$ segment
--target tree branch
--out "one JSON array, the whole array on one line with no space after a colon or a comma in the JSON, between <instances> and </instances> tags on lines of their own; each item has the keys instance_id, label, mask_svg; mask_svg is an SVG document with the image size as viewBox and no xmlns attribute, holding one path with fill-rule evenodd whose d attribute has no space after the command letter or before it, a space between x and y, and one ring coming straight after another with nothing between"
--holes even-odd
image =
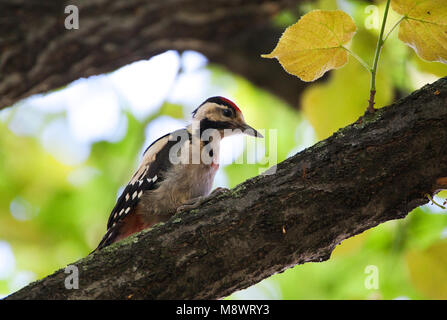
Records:
<instances>
[{"instance_id":1,"label":"tree branch","mask_svg":"<svg viewBox=\"0 0 447 320\"><path fill-rule=\"evenodd\" d=\"M426 194L433 194L447 186L447 78L443 78L388 107L366 115L353 124L340 130L329 138L278 164L274 174L258 176L243 183L225 194L217 196L196 210L180 213L164 224L160 224L74 263L79 269L79 290L68 290L63 286L66 275L63 269L12 294L8 299L217 299L252 285L270 276L298 264L325 261L340 242L388 220L403 218L413 209L427 202Z\"/></svg>"},{"instance_id":2,"label":"tree branch","mask_svg":"<svg viewBox=\"0 0 447 320\"><path fill-rule=\"evenodd\" d=\"M287 7L295 11L300 0L169 0L125 0L53 1L8 0L0 2L0 109L31 95L56 89L80 78L110 72L137 60L146 59L169 50L196 50L206 55L212 62L224 65L231 71L242 75L255 84L270 91L294 106L298 104L298 97L305 84L294 77L287 74L274 62L259 58L261 54L273 48L283 29L272 26L272 17ZM79 29L67 30L64 25L67 15L63 10L68 3L79 7Z\"/></svg>"}]
</instances>

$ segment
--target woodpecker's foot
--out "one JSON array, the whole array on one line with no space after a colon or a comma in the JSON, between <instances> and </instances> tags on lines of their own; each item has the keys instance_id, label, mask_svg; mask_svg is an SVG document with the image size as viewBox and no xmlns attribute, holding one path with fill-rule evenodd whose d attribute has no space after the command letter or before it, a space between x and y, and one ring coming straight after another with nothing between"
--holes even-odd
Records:
<instances>
[{"instance_id":1,"label":"woodpecker's foot","mask_svg":"<svg viewBox=\"0 0 447 320\"><path fill-rule=\"evenodd\" d=\"M195 209L204 203L205 203L218 194L229 191L229 188L219 187L215 189L207 196L202 196L189 200L182 205L177 208L176 212L178 213L182 211Z\"/></svg>"},{"instance_id":2,"label":"woodpecker's foot","mask_svg":"<svg viewBox=\"0 0 447 320\"><path fill-rule=\"evenodd\" d=\"M178 213L182 211L190 210L195 209L205 202L206 197L198 197L190 200L189 200L182 205L177 208L176 212Z\"/></svg>"},{"instance_id":3,"label":"woodpecker's foot","mask_svg":"<svg viewBox=\"0 0 447 320\"><path fill-rule=\"evenodd\" d=\"M218 187L212 191L208 196L208 197L215 196L218 194L225 192L228 192L229 190L228 188L222 187Z\"/></svg>"}]
</instances>

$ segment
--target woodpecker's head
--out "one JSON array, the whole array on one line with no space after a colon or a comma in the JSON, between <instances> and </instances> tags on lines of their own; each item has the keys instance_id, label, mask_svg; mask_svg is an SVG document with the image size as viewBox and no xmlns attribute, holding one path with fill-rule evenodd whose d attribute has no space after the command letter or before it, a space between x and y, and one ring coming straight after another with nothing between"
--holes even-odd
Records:
<instances>
[{"instance_id":1,"label":"woodpecker's head","mask_svg":"<svg viewBox=\"0 0 447 320\"><path fill-rule=\"evenodd\" d=\"M200 122L200 131L202 132L207 129L216 129L222 132L226 129L230 129L234 130L239 129L244 133L253 136L263 138L263 136L257 131L246 123L242 113L235 103L223 97L217 96L209 98L205 101L196 109L192 112L193 116L193 121L197 121Z\"/></svg>"}]
</instances>

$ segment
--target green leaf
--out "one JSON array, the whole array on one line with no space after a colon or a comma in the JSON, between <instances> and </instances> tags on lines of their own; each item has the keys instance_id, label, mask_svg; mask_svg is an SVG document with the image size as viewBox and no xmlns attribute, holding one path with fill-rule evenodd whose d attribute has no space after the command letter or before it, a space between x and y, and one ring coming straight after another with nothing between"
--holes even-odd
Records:
<instances>
[{"instance_id":1,"label":"green leaf","mask_svg":"<svg viewBox=\"0 0 447 320\"><path fill-rule=\"evenodd\" d=\"M169 116L173 118L179 119L183 119L184 117L183 110L183 106L179 105L180 104L175 104L167 102L165 102L162 106L159 112L161 114Z\"/></svg>"}]
</instances>

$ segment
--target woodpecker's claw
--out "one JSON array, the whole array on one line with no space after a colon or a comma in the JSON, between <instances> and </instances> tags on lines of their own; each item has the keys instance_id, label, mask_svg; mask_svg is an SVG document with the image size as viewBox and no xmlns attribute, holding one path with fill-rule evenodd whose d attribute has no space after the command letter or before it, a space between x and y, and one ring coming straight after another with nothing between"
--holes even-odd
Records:
<instances>
[{"instance_id":1,"label":"woodpecker's claw","mask_svg":"<svg viewBox=\"0 0 447 320\"><path fill-rule=\"evenodd\" d=\"M197 208L204 203L208 202L210 200L215 196L221 193L229 191L229 188L219 187L215 189L207 196L203 197L203 196L191 199L184 204L178 207L176 211L178 213L182 211L195 209Z\"/></svg>"},{"instance_id":2,"label":"woodpecker's claw","mask_svg":"<svg viewBox=\"0 0 447 320\"><path fill-rule=\"evenodd\" d=\"M200 204L204 203L200 201L200 199L195 198L196 202L191 204L185 204L178 207L176 211L178 213L184 211L191 210L197 208Z\"/></svg>"},{"instance_id":3,"label":"woodpecker's claw","mask_svg":"<svg viewBox=\"0 0 447 320\"><path fill-rule=\"evenodd\" d=\"M212 191L208 196L208 197L215 196L218 194L225 192L228 192L229 190L228 188L222 187L218 187Z\"/></svg>"}]
</instances>

